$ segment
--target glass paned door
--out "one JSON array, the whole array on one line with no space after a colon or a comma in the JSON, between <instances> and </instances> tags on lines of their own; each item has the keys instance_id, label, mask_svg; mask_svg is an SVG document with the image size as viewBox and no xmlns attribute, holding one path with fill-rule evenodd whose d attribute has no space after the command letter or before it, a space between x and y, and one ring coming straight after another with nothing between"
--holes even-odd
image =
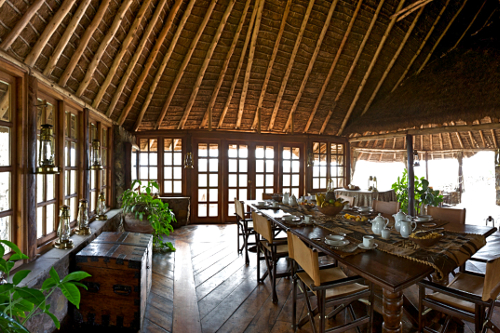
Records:
<instances>
[{"instance_id":1,"label":"glass paned door","mask_svg":"<svg viewBox=\"0 0 500 333\"><path fill-rule=\"evenodd\" d=\"M271 194L275 193L275 147L267 145L257 145L255 149L255 200L262 200L263 193Z\"/></svg>"},{"instance_id":2,"label":"glass paned door","mask_svg":"<svg viewBox=\"0 0 500 333\"><path fill-rule=\"evenodd\" d=\"M196 183L197 200L195 213L198 220L208 219L219 220L220 215L219 204L219 144L215 143L197 143L197 159L195 167L198 169Z\"/></svg>"},{"instance_id":3,"label":"glass paned door","mask_svg":"<svg viewBox=\"0 0 500 333\"><path fill-rule=\"evenodd\" d=\"M235 212L234 205L234 199L236 198L241 201L244 201L248 199L249 181L248 158L248 154L249 150L247 145L235 144L228 144L228 195L227 199L228 203L228 217L233 217Z\"/></svg>"},{"instance_id":4,"label":"glass paned door","mask_svg":"<svg viewBox=\"0 0 500 333\"><path fill-rule=\"evenodd\" d=\"M282 146L282 192L285 193L289 193L296 196L298 199L302 193L303 186L301 178L302 173L301 158L301 148L296 146Z\"/></svg>"}]
</instances>

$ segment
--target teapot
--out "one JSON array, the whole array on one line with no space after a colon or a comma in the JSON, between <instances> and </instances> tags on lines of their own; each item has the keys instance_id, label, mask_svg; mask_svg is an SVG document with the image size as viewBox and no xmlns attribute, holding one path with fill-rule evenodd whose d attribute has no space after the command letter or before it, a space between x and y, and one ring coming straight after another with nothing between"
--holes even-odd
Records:
<instances>
[{"instance_id":1,"label":"teapot","mask_svg":"<svg viewBox=\"0 0 500 333\"><path fill-rule=\"evenodd\" d=\"M295 195L293 195L289 197L289 202L288 202L290 206L294 207L298 206L298 203L296 198Z\"/></svg>"},{"instance_id":2,"label":"teapot","mask_svg":"<svg viewBox=\"0 0 500 333\"><path fill-rule=\"evenodd\" d=\"M412 221L410 215L409 217L408 215L406 220L401 220L400 225L400 233L403 238L408 238L413 231L417 228L417 223L414 221ZM415 225L412 230L412 224L416 224Z\"/></svg>"},{"instance_id":3,"label":"teapot","mask_svg":"<svg viewBox=\"0 0 500 333\"><path fill-rule=\"evenodd\" d=\"M397 232L401 231L400 230L400 222L404 220L406 220L407 216L401 211L400 210L397 214L391 215L393 216L395 220L395 224L394 227Z\"/></svg>"},{"instance_id":4,"label":"teapot","mask_svg":"<svg viewBox=\"0 0 500 333\"><path fill-rule=\"evenodd\" d=\"M388 224L389 223L389 219L384 217L379 213L377 217L376 217L371 221L370 221L372 224L372 232L377 235L379 235L381 234L381 230L385 228Z\"/></svg>"},{"instance_id":5,"label":"teapot","mask_svg":"<svg viewBox=\"0 0 500 333\"><path fill-rule=\"evenodd\" d=\"M282 203L286 205L290 204L289 203L289 195L287 192L283 194Z\"/></svg>"}]
</instances>

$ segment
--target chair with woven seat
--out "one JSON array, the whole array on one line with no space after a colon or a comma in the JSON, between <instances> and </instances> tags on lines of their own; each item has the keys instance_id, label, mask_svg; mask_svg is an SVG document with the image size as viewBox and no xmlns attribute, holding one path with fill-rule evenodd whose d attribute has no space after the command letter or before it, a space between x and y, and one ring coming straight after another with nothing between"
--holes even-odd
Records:
<instances>
[{"instance_id":1,"label":"chair with woven seat","mask_svg":"<svg viewBox=\"0 0 500 333\"><path fill-rule=\"evenodd\" d=\"M262 193L262 200L272 200L273 198L273 193Z\"/></svg>"},{"instance_id":2,"label":"chair with woven seat","mask_svg":"<svg viewBox=\"0 0 500 333\"><path fill-rule=\"evenodd\" d=\"M235 212L237 224L237 245L238 253L242 253L244 250L245 260L245 264L249 265L248 249L250 245L255 245L255 243L250 243L249 238L254 232L252 219L249 216L250 212L244 212L244 204L240 201L235 198L234 200L235 208ZM240 237L242 237L242 243L240 246Z\"/></svg>"},{"instance_id":3,"label":"chair with woven seat","mask_svg":"<svg viewBox=\"0 0 500 333\"><path fill-rule=\"evenodd\" d=\"M500 256L487 262L485 275L469 273L458 273L451 283L446 287L432 282L423 280L418 283L419 287L419 331L430 332L438 332L432 328L423 326L423 312L425 307L441 312L447 315L446 319L443 326L442 333L447 331L453 318L474 323L475 327L475 332L486 332L488 328L497 333L500 333L500 329L494 325L491 321L492 316L495 306L500 304L498 300L500 292ZM428 295L424 294L426 289L430 289L434 292Z\"/></svg>"},{"instance_id":4,"label":"chair with woven seat","mask_svg":"<svg viewBox=\"0 0 500 333\"><path fill-rule=\"evenodd\" d=\"M432 216L434 219L446 221L453 223L465 224L466 213L466 209L446 208L427 206L427 214Z\"/></svg>"},{"instance_id":5,"label":"chair with woven seat","mask_svg":"<svg viewBox=\"0 0 500 333\"><path fill-rule=\"evenodd\" d=\"M355 205L355 199L356 199L355 197L351 197L342 195L338 195L337 198L340 198L344 200L344 202L347 201L351 207L354 207Z\"/></svg>"},{"instance_id":6,"label":"chair with woven seat","mask_svg":"<svg viewBox=\"0 0 500 333\"><path fill-rule=\"evenodd\" d=\"M373 210L380 213L387 214L395 214L399 211L400 207L400 203L396 201L391 201L387 202L385 201L373 200L372 205Z\"/></svg>"},{"instance_id":7,"label":"chair with woven seat","mask_svg":"<svg viewBox=\"0 0 500 333\"><path fill-rule=\"evenodd\" d=\"M288 239L289 255L303 270L297 271L294 267L292 299L293 304L292 321L293 330L295 331L302 326L309 320L314 332L332 332L337 333L344 332L354 327L358 328L362 325L368 324L368 328L367 332L371 332L373 321L373 295L371 286L364 285L364 279L359 276L349 277L338 267L332 267L324 269L320 269L318 259L318 252L310 248L297 236L288 231ZM328 318L331 318L342 311L349 309L352 318L351 322L325 330L326 320L326 306L337 306L332 312L328 314ZM301 289L304 293L307 310L307 315L297 324L296 304L297 296L297 285L299 280L301 284ZM357 318L355 318L352 302L360 300L365 303L368 298L367 315ZM311 303L311 297L315 294L317 301L317 307L313 309ZM319 313L319 329L318 331L313 317Z\"/></svg>"},{"instance_id":8,"label":"chair with woven seat","mask_svg":"<svg viewBox=\"0 0 500 333\"><path fill-rule=\"evenodd\" d=\"M273 303L277 303L278 300L276 290L276 279L285 276L290 276L290 271L278 273L277 270L277 264L279 259L288 257L288 251L287 240L286 238L280 239L276 239L271 223L267 218L255 212L252 213L252 218L254 222L254 229L256 234L257 250L257 279L259 283L264 281L265 278L269 275L272 287L272 295ZM267 267L266 273L261 278L260 265L260 261L264 259ZM264 253L264 257L260 255Z\"/></svg>"}]
</instances>

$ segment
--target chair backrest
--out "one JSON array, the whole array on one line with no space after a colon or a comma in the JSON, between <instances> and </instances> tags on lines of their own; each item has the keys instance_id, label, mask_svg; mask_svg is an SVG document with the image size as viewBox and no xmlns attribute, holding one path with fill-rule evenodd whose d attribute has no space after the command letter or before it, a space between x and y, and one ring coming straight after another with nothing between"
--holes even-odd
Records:
<instances>
[{"instance_id":1,"label":"chair backrest","mask_svg":"<svg viewBox=\"0 0 500 333\"><path fill-rule=\"evenodd\" d=\"M240 201L235 198L234 200L235 210L236 213L240 219L245 219L244 212L243 202Z\"/></svg>"},{"instance_id":2,"label":"chair backrest","mask_svg":"<svg viewBox=\"0 0 500 333\"><path fill-rule=\"evenodd\" d=\"M351 197L342 195L338 195L337 198L340 198L344 200L344 201L348 201L350 206L352 207L355 206L355 199L356 199L355 197Z\"/></svg>"},{"instance_id":3,"label":"chair backrest","mask_svg":"<svg viewBox=\"0 0 500 333\"><path fill-rule=\"evenodd\" d=\"M319 286L321 282L319 270L318 253L314 251L310 248L298 237L290 232L287 232L288 238L288 249L289 257L295 260L310 277L313 281L315 286Z\"/></svg>"},{"instance_id":4,"label":"chair backrest","mask_svg":"<svg viewBox=\"0 0 500 333\"><path fill-rule=\"evenodd\" d=\"M466 211L465 207L464 209L444 208L428 206L427 209L427 214L432 216L434 219L446 221L453 223L465 224Z\"/></svg>"},{"instance_id":5,"label":"chair backrest","mask_svg":"<svg viewBox=\"0 0 500 333\"><path fill-rule=\"evenodd\" d=\"M494 299L499 295L500 291L500 257L487 261L485 279L483 288L482 301L488 301Z\"/></svg>"},{"instance_id":6,"label":"chair backrest","mask_svg":"<svg viewBox=\"0 0 500 333\"><path fill-rule=\"evenodd\" d=\"M255 212L252 212L253 227L255 232L259 234L271 244L273 243L273 234L272 230L271 223L268 219L261 215Z\"/></svg>"},{"instance_id":7,"label":"chair backrest","mask_svg":"<svg viewBox=\"0 0 500 333\"><path fill-rule=\"evenodd\" d=\"M271 193L262 193L262 200L269 200L273 199L273 194Z\"/></svg>"},{"instance_id":8,"label":"chair backrest","mask_svg":"<svg viewBox=\"0 0 500 333\"><path fill-rule=\"evenodd\" d=\"M399 202L394 201L384 202L386 201L373 200L372 204L372 208L376 211L385 214L396 214L399 210L400 206Z\"/></svg>"}]
</instances>

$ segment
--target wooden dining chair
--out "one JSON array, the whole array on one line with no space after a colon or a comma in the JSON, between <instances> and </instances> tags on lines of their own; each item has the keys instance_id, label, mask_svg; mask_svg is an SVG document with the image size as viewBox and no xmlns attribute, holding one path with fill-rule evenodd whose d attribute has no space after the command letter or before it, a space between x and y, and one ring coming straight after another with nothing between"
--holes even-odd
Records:
<instances>
[{"instance_id":1,"label":"wooden dining chair","mask_svg":"<svg viewBox=\"0 0 500 333\"><path fill-rule=\"evenodd\" d=\"M340 198L344 200L344 201L348 201L350 206L353 207L355 206L355 199L357 198L348 196L341 195L337 195L337 198Z\"/></svg>"},{"instance_id":2,"label":"wooden dining chair","mask_svg":"<svg viewBox=\"0 0 500 333\"><path fill-rule=\"evenodd\" d=\"M424 308L429 308L443 313L447 316L443 326L442 332L446 332L453 318L463 320L474 323L475 327L475 332L480 332L484 333L489 329L496 333L500 333L500 329L491 322L492 315L495 307L499 305L500 287L500 256L487 262L485 275L466 273L459 273L447 287L429 281L423 280L418 283L419 287L419 332L437 332L434 330L423 325L423 314ZM432 294L425 295L425 289L433 290Z\"/></svg>"},{"instance_id":3,"label":"wooden dining chair","mask_svg":"<svg viewBox=\"0 0 500 333\"><path fill-rule=\"evenodd\" d=\"M395 214L399 211L400 207L400 203L395 201L391 201L387 202L385 201L373 200L372 205L373 210L380 213L387 214Z\"/></svg>"},{"instance_id":4,"label":"wooden dining chair","mask_svg":"<svg viewBox=\"0 0 500 333\"><path fill-rule=\"evenodd\" d=\"M294 332L309 320L314 332L325 332L326 318L326 306L337 306L332 312L328 314L328 318L331 318L342 311L349 309L352 320L351 322L329 329L328 332L340 333L361 325L368 324L368 328L367 332L371 332L373 321L373 301L372 285L368 286L364 284L364 279L359 276L348 277L339 267L333 267L320 270L318 259L318 252L310 248L297 236L288 231L288 249L289 255L302 270L297 270L294 267L293 282L292 301L293 305L292 314L292 327ZM299 280L301 284L301 289L304 293L307 310L307 315L297 323L297 309L296 305L297 297L297 286ZM354 311L351 303L361 299L365 303L368 298L367 315L355 319ZM311 303L311 297L316 295L317 306L313 309ZM319 331L316 327L314 318L319 312Z\"/></svg>"},{"instance_id":5,"label":"wooden dining chair","mask_svg":"<svg viewBox=\"0 0 500 333\"><path fill-rule=\"evenodd\" d=\"M245 260L245 264L249 266L249 261L248 250L249 246L256 244L249 241L249 237L254 234L255 234L252 220L250 217L251 212L244 212L244 203L240 201L235 198L234 200L235 208L235 212L237 224L237 245L238 253L242 253L244 250ZM240 246L240 236L242 239L242 243Z\"/></svg>"},{"instance_id":6,"label":"wooden dining chair","mask_svg":"<svg viewBox=\"0 0 500 333\"><path fill-rule=\"evenodd\" d=\"M262 193L262 200L272 200L273 198L273 194L271 193Z\"/></svg>"},{"instance_id":7,"label":"wooden dining chair","mask_svg":"<svg viewBox=\"0 0 500 333\"><path fill-rule=\"evenodd\" d=\"M257 250L257 279L259 283L263 282L265 278L269 275L272 287L272 297L273 303L277 303L278 299L276 291L276 282L277 278L288 276L292 273L288 270L284 272L277 273L277 264L279 259L288 257L287 238L276 239L271 223L267 218L255 212L252 213L252 218L254 222L254 229L256 234ZM267 270L261 278L260 266L260 262L262 259L266 262ZM264 257L261 256L263 253Z\"/></svg>"},{"instance_id":8,"label":"wooden dining chair","mask_svg":"<svg viewBox=\"0 0 500 333\"><path fill-rule=\"evenodd\" d=\"M453 208L446 208L427 206L427 215L431 215L434 219L446 221L453 223L465 224L466 212L465 208L461 209Z\"/></svg>"}]
</instances>

